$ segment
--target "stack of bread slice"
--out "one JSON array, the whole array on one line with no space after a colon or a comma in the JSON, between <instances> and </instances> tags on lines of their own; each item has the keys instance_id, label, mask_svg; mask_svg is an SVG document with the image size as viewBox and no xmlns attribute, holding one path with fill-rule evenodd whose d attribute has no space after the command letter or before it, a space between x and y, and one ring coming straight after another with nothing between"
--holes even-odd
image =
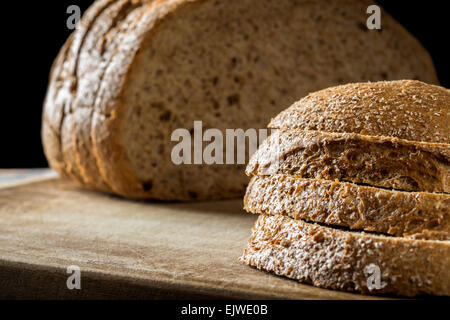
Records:
<instances>
[{"instance_id":1,"label":"stack of bread slice","mask_svg":"<svg viewBox=\"0 0 450 320\"><path fill-rule=\"evenodd\" d=\"M252 230L252 235L241 259L246 264L287 277L326 288L376 294L386 293L406 296L427 295L450 295L450 90L416 81L400 81L347 84L313 93L299 101L272 120L269 127L277 130L264 142L253 156L247 168L247 175L253 175L244 200L245 209L252 213L261 214Z\"/></svg>"}]
</instances>

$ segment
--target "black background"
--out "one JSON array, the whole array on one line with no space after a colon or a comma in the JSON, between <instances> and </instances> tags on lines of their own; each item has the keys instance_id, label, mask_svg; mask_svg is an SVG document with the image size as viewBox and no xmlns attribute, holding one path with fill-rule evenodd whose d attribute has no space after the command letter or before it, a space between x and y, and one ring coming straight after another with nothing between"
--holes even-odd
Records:
<instances>
[{"instance_id":1,"label":"black background","mask_svg":"<svg viewBox=\"0 0 450 320\"><path fill-rule=\"evenodd\" d=\"M2 57L3 71L2 109L0 127L0 168L46 167L47 163L43 154L40 137L42 104L45 95L50 67L60 48L71 31L66 28L66 21L69 16L66 12L68 6L74 4L79 5L83 12L93 2L80 0L30 1L8 1L8 4L2 3L1 23L2 27ZM450 68L448 42L450 29L446 1L422 1L418 2L385 0L377 1L388 12L418 38L432 55L442 86L450 87Z\"/></svg>"}]
</instances>

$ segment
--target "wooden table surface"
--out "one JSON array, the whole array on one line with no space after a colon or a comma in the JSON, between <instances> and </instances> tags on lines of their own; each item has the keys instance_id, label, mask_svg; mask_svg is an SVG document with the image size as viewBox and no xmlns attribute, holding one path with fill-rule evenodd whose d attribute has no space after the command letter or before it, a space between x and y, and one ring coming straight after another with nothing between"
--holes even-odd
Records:
<instances>
[{"instance_id":1,"label":"wooden table surface","mask_svg":"<svg viewBox=\"0 0 450 320\"><path fill-rule=\"evenodd\" d=\"M374 297L322 289L266 273L241 264L238 259L245 245L256 217L242 211L242 200L190 203L163 203L130 201L112 196L81 190L69 182L61 180L51 171L10 171L0 170L0 298L53 299L118 299L201 298L271 299L365 299ZM68 277L67 268L74 265L80 268L81 290L67 288Z\"/></svg>"}]
</instances>

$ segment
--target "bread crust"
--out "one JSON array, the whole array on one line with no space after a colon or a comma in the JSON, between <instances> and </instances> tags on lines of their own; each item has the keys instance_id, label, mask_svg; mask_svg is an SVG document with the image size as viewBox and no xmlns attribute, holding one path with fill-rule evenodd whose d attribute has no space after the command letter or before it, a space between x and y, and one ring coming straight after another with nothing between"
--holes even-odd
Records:
<instances>
[{"instance_id":1,"label":"bread crust","mask_svg":"<svg viewBox=\"0 0 450 320\"><path fill-rule=\"evenodd\" d=\"M80 40L74 43L68 41L65 46L72 52L77 52L72 57L67 57L61 53L55 64L59 68L68 65L64 70L69 74L59 79L63 86L73 86L72 91L64 97L67 111L61 112L51 109L55 106L59 106L58 101L52 100L52 81L51 81L45 109L54 116L62 117L60 133L56 139L61 140L59 148L49 148L48 154L60 150L61 156L65 159L63 168L64 172L68 171L72 179L76 178L77 183L87 188L111 192L112 188L108 184L98 168L98 160L92 149L91 120L93 115L99 87L102 80L105 69L109 67L108 62L116 52L116 48L127 33L127 29L131 29L138 20L128 19L128 25L123 26L123 20L128 18L128 13L150 1L109 0L96 2L86 13L72 36ZM43 131L44 145L54 144L51 135L47 132L51 129L44 122ZM49 155L50 160L56 157Z\"/></svg>"},{"instance_id":2,"label":"bread crust","mask_svg":"<svg viewBox=\"0 0 450 320\"><path fill-rule=\"evenodd\" d=\"M263 177L256 176L252 178L244 198L244 210L256 214L279 215L354 229L389 234L397 236L411 236L417 238L425 238L450 240L450 195L419 192L404 192L388 190L335 181L302 179L284 175L274 175Z\"/></svg>"},{"instance_id":3,"label":"bread crust","mask_svg":"<svg viewBox=\"0 0 450 320\"><path fill-rule=\"evenodd\" d=\"M93 189L108 191L113 190L105 174L99 169L102 160L96 157L93 151L92 120L104 76L109 67L109 63L113 58L122 42L124 37L133 29L136 21L134 15L142 5L140 2L134 1L123 0L117 1L110 7L93 27L91 32L91 36L87 39L86 44L81 53L84 57L83 62L79 65L83 75L80 79L80 88L78 92L74 103L75 107L74 116L74 129L72 134L76 142L72 151L77 157L78 163L85 178L86 184Z\"/></svg>"},{"instance_id":4,"label":"bread crust","mask_svg":"<svg viewBox=\"0 0 450 320\"><path fill-rule=\"evenodd\" d=\"M356 133L372 136L388 136L407 140L450 144L450 129L448 125L450 114L450 90L418 81L407 80L399 81L383 81L370 83L352 83L326 89L312 93L295 103L272 120L269 125L270 128L298 128L304 130L313 130L340 133Z\"/></svg>"},{"instance_id":5,"label":"bread crust","mask_svg":"<svg viewBox=\"0 0 450 320\"><path fill-rule=\"evenodd\" d=\"M77 30L72 35L66 43L57 58L52 69L50 76L48 92L44 104L42 137L44 146L44 150L51 166L63 176L67 176L71 178L80 185L85 185L77 165L72 154L64 152L73 141L70 135L72 128L71 120L66 121L66 115L71 114L72 108L73 96L77 89L78 81L76 74L79 58L79 54L90 28L96 19L113 0L99 0L87 10L83 18L77 26Z\"/></svg>"},{"instance_id":6,"label":"bread crust","mask_svg":"<svg viewBox=\"0 0 450 320\"><path fill-rule=\"evenodd\" d=\"M450 296L450 241L440 241L418 240L404 238L388 237L377 235L339 230L281 216L271 216L261 215L252 230L252 235L240 261L253 267L320 287L346 291L355 291L367 294L393 294L403 296L433 295ZM377 284L369 277L377 275L374 268L379 268L380 281L378 288L369 285Z\"/></svg>"},{"instance_id":7,"label":"bread crust","mask_svg":"<svg viewBox=\"0 0 450 320\"><path fill-rule=\"evenodd\" d=\"M415 142L396 138L367 136L351 133L331 133L293 129L283 129L274 133L263 143L252 157L245 172L250 175L287 174L303 178L345 181L398 190L450 193L450 145L446 144Z\"/></svg>"},{"instance_id":8,"label":"bread crust","mask_svg":"<svg viewBox=\"0 0 450 320\"><path fill-rule=\"evenodd\" d=\"M124 144L120 134L126 106L122 101L121 96L127 83L127 79L133 71L133 60L139 48L147 35L164 17L181 4L189 1L181 0L168 0L166 1L153 1L141 9L132 31L122 38L122 42L115 54L109 62L109 67L106 71L99 89L98 97L92 117L92 126L91 133L93 144L93 151L99 163L99 169L114 192L129 198L149 198L148 192L143 189L143 182L138 180L131 169L124 150ZM157 197L163 200L169 200L164 197Z\"/></svg>"},{"instance_id":9,"label":"bread crust","mask_svg":"<svg viewBox=\"0 0 450 320\"><path fill-rule=\"evenodd\" d=\"M65 163L61 152L60 131L62 120L62 104L55 101L50 102L50 100L54 98L59 87L57 80L61 71L63 64L63 62L66 58L70 46L73 40L73 33L63 46L60 52L55 60L51 69L49 80L51 85L49 85L46 98L44 102L44 111L42 115L42 129L41 136L43 143L44 152L51 167L55 169L62 177L70 178L65 168Z\"/></svg>"}]
</instances>

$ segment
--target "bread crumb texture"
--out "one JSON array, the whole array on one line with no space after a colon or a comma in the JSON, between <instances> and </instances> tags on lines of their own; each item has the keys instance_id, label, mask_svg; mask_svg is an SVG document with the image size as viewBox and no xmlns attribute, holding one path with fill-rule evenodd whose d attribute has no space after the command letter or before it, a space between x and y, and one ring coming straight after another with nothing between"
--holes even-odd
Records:
<instances>
[{"instance_id":1,"label":"bread crumb texture","mask_svg":"<svg viewBox=\"0 0 450 320\"><path fill-rule=\"evenodd\" d=\"M246 171L247 175L287 174L304 178L347 181L379 187L399 190L450 193L450 145L442 143L432 143L416 142L392 137L374 136L368 136L352 133L330 133L315 131L307 131L296 129L283 129L271 135L258 149L251 159Z\"/></svg>"},{"instance_id":2,"label":"bread crumb texture","mask_svg":"<svg viewBox=\"0 0 450 320\"><path fill-rule=\"evenodd\" d=\"M258 176L253 177L248 187L244 200L244 208L251 213L274 215L284 215L296 219L302 219L330 225L401 236L446 240L450 240L450 195L433 193L415 192L404 192L357 185L350 183L335 181L311 179L304 179L280 174L262 177Z\"/></svg>"}]
</instances>

